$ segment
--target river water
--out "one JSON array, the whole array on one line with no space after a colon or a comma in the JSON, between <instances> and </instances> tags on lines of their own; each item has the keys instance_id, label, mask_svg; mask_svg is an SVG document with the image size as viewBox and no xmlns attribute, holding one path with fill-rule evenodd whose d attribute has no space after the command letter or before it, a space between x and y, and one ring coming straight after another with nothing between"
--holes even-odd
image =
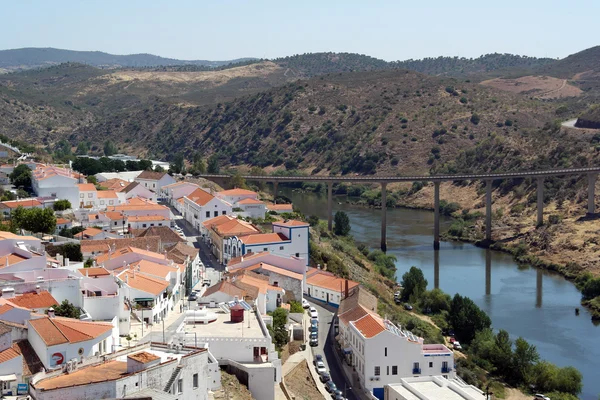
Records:
<instances>
[{"instance_id":1,"label":"river water","mask_svg":"<svg viewBox=\"0 0 600 400\"><path fill-rule=\"evenodd\" d=\"M422 269L430 288L437 287L452 295L459 293L472 299L491 317L494 329L506 329L514 340L520 336L536 346L541 357L560 366L573 366L583 373L584 385L580 398L586 400L597 400L600 393L600 326L593 325L589 312L579 304L581 296L573 284L556 274L531 268L518 267L511 256L501 252L482 249L470 244L455 242L442 242L439 251L433 251L433 213L428 211L403 209L387 209L387 252L397 257L398 280L412 265ZM381 211L348 204L345 196L337 196L334 201L334 211L343 210L349 215L352 229L351 233L358 242L363 242L374 248L379 248ZM321 194L293 192L290 188L281 188L279 193L288 197L306 215L315 215L327 219L327 197ZM441 232L449 227L451 220L446 218L442 220ZM575 315L575 307L580 307L580 316Z\"/></svg>"}]
</instances>

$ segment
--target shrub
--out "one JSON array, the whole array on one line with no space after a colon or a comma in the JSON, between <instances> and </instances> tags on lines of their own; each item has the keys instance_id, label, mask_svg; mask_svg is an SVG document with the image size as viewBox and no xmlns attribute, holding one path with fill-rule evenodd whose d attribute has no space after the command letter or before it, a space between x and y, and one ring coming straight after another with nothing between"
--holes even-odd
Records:
<instances>
[{"instance_id":1,"label":"shrub","mask_svg":"<svg viewBox=\"0 0 600 400\"><path fill-rule=\"evenodd\" d=\"M474 125L478 125L480 121L480 117L479 115L474 113L474 115L473 113L470 119L470 122L474 124Z\"/></svg>"},{"instance_id":2,"label":"shrub","mask_svg":"<svg viewBox=\"0 0 600 400\"><path fill-rule=\"evenodd\" d=\"M301 303L297 301L292 301L294 300L290 301L290 313L304 313L304 310Z\"/></svg>"},{"instance_id":3,"label":"shrub","mask_svg":"<svg viewBox=\"0 0 600 400\"><path fill-rule=\"evenodd\" d=\"M551 216L550 214L548 221L550 225L555 225L560 223L561 221L561 216L556 214L552 214Z\"/></svg>"},{"instance_id":4,"label":"shrub","mask_svg":"<svg viewBox=\"0 0 600 400\"><path fill-rule=\"evenodd\" d=\"M463 96L463 97L460 98L460 102L463 104L467 104L468 102L467 98Z\"/></svg>"}]
</instances>

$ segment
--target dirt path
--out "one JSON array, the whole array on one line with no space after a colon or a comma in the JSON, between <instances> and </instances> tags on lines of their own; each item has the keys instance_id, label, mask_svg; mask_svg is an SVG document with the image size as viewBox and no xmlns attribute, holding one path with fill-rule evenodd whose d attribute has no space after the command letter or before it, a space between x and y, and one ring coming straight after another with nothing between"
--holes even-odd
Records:
<instances>
[{"instance_id":1,"label":"dirt path","mask_svg":"<svg viewBox=\"0 0 600 400\"><path fill-rule=\"evenodd\" d=\"M517 389L511 388L505 388L505 400L531 400L532 396L527 395L521 392Z\"/></svg>"}]
</instances>

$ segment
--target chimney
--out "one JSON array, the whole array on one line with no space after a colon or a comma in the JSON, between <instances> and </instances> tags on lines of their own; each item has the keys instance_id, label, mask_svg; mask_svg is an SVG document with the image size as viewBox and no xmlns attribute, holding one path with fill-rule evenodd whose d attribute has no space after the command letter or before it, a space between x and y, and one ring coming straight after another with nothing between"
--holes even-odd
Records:
<instances>
[{"instance_id":1,"label":"chimney","mask_svg":"<svg viewBox=\"0 0 600 400\"><path fill-rule=\"evenodd\" d=\"M167 260L167 251L165 250L163 251L164 259Z\"/></svg>"},{"instance_id":2,"label":"chimney","mask_svg":"<svg viewBox=\"0 0 600 400\"><path fill-rule=\"evenodd\" d=\"M53 307L50 307L48 310L48 317L51 318L55 318L55 311Z\"/></svg>"},{"instance_id":3,"label":"chimney","mask_svg":"<svg viewBox=\"0 0 600 400\"><path fill-rule=\"evenodd\" d=\"M39 295L41 293L41 289L39 285L36 285L36 293Z\"/></svg>"},{"instance_id":4,"label":"chimney","mask_svg":"<svg viewBox=\"0 0 600 400\"><path fill-rule=\"evenodd\" d=\"M65 267L69 267L70 263L70 262L69 258L65 258L64 261L64 265Z\"/></svg>"},{"instance_id":5,"label":"chimney","mask_svg":"<svg viewBox=\"0 0 600 400\"><path fill-rule=\"evenodd\" d=\"M15 294L15 292L14 288L8 287L3 289L2 290L2 298L7 299L14 298Z\"/></svg>"},{"instance_id":6,"label":"chimney","mask_svg":"<svg viewBox=\"0 0 600 400\"><path fill-rule=\"evenodd\" d=\"M128 284L129 282L128 283L129 278L128 280L129 275L127 273L125 276L125 283Z\"/></svg>"},{"instance_id":7,"label":"chimney","mask_svg":"<svg viewBox=\"0 0 600 400\"><path fill-rule=\"evenodd\" d=\"M345 279L344 297L344 298L348 298L348 293L349 289L347 288L349 288L348 279Z\"/></svg>"},{"instance_id":8,"label":"chimney","mask_svg":"<svg viewBox=\"0 0 600 400\"><path fill-rule=\"evenodd\" d=\"M97 266L96 260L94 260L92 264L94 268Z\"/></svg>"},{"instance_id":9,"label":"chimney","mask_svg":"<svg viewBox=\"0 0 600 400\"><path fill-rule=\"evenodd\" d=\"M89 277L89 268L85 268L85 273L86 277Z\"/></svg>"}]
</instances>

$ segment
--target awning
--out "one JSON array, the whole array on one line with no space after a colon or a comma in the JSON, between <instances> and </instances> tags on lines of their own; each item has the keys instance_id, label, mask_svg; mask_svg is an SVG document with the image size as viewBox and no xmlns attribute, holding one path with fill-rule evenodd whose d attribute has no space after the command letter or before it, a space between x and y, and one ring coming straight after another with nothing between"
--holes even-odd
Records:
<instances>
[{"instance_id":1,"label":"awning","mask_svg":"<svg viewBox=\"0 0 600 400\"><path fill-rule=\"evenodd\" d=\"M0 375L0 381L4 381L2 382L9 381L16 381L17 379L16 375L14 374L11 374L7 375Z\"/></svg>"}]
</instances>

